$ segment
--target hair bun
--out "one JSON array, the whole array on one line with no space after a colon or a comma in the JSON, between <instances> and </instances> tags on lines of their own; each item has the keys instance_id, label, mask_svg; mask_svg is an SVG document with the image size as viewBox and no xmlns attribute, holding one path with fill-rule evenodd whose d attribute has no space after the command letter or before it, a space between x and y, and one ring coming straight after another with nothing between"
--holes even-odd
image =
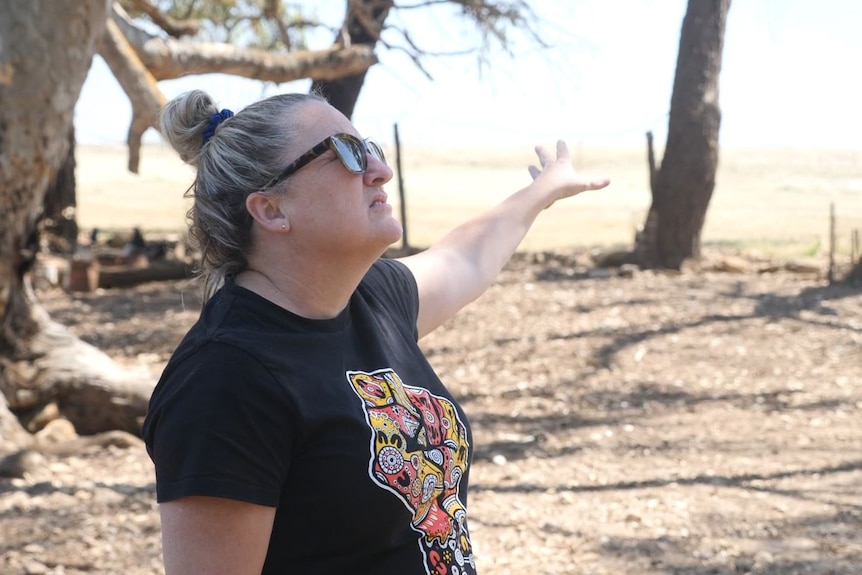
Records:
<instances>
[{"instance_id":1,"label":"hair bun","mask_svg":"<svg viewBox=\"0 0 862 575\"><path fill-rule=\"evenodd\" d=\"M198 165L205 141L204 137L211 124L211 117L216 116L220 118L213 126L213 133L218 125L223 119L213 100L206 92L199 90L193 90L175 97L167 103L159 114L159 122L161 134L176 151L184 162L194 166Z\"/></svg>"}]
</instances>

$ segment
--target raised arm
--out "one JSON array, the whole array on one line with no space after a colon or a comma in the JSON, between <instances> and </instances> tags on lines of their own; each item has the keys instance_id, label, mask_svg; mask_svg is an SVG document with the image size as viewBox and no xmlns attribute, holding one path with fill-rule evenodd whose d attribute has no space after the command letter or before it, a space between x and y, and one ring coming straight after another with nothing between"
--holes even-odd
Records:
<instances>
[{"instance_id":1,"label":"raised arm","mask_svg":"<svg viewBox=\"0 0 862 575\"><path fill-rule=\"evenodd\" d=\"M603 188L609 184L609 178L583 176L574 170L566 143L558 141L555 158L541 146L536 148L540 167L528 166L533 182L488 211L455 228L431 248L418 254L401 259L415 276L419 293L419 315L417 323L420 337L424 336L453 316L465 305L478 297L491 285L502 268L514 252L541 211L560 199L572 196L584 191Z\"/></svg>"}]
</instances>

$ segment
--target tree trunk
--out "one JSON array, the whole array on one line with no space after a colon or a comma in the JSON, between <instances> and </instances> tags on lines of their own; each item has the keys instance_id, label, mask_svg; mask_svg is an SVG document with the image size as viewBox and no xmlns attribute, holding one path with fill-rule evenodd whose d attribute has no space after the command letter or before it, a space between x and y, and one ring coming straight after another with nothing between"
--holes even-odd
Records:
<instances>
[{"instance_id":1,"label":"tree trunk","mask_svg":"<svg viewBox=\"0 0 862 575\"><path fill-rule=\"evenodd\" d=\"M32 438L19 422L17 418L9 409L5 396L0 393L0 458L4 455L29 446L32 440Z\"/></svg>"},{"instance_id":2,"label":"tree trunk","mask_svg":"<svg viewBox=\"0 0 862 575\"><path fill-rule=\"evenodd\" d=\"M652 180L652 203L643 230L638 236L634 253L641 267L679 269L686 259L701 257L701 234L707 210L715 185L715 178L718 162L720 116L719 99L719 83L725 26L731 0L689 0L682 28L671 105L666 150L660 167Z\"/></svg>"},{"instance_id":3,"label":"tree trunk","mask_svg":"<svg viewBox=\"0 0 862 575\"><path fill-rule=\"evenodd\" d=\"M372 49L379 39L385 20L394 4L393 0L349 0L345 23L335 41L336 45L346 44L348 46L367 46ZM313 82L311 90L326 97L331 105L344 114L347 118L351 118L367 73L366 69L360 72L335 79L318 79Z\"/></svg>"},{"instance_id":4,"label":"tree trunk","mask_svg":"<svg viewBox=\"0 0 862 575\"><path fill-rule=\"evenodd\" d=\"M131 378L103 354L74 337L60 325L51 322L30 291L27 273L36 253L34 238L46 191L67 156L75 105L108 16L108 0L80 0L76 2L33 2L22 0L0 0L0 103L0 205L4 206L0 214L0 389L12 410L32 409L56 401L66 415L83 433L111 429L135 430L146 408L149 385ZM10 424L8 410L0 409L3 426Z\"/></svg>"},{"instance_id":5,"label":"tree trunk","mask_svg":"<svg viewBox=\"0 0 862 575\"><path fill-rule=\"evenodd\" d=\"M68 137L69 147L66 157L46 193L40 231L49 235L49 239L54 245L54 251L69 255L74 253L77 243L78 228L76 217L76 188L75 169L76 169L74 128L70 128Z\"/></svg>"}]
</instances>

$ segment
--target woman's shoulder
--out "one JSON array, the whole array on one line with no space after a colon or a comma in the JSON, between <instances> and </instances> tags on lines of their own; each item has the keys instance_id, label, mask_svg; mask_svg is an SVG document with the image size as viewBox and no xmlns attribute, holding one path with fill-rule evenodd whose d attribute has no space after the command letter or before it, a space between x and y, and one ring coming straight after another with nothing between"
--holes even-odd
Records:
<instances>
[{"instance_id":1,"label":"woman's shoulder","mask_svg":"<svg viewBox=\"0 0 862 575\"><path fill-rule=\"evenodd\" d=\"M415 331L416 320L418 316L419 301L417 284L410 270L399 260L381 258L375 262L364 278L357 291L361 300L376 312L381 312L403 324L414 339L418 337Z\"/></svg>"},{"instance_id":2,"label":"woman's shoulder","mask_svg":"<svg viewBox=\"0 0 862 575\"><path fill-rule=\"evenodd\" d=\"M395 259L383 258L379 258L371 267L363 279L360 288L381 289L393 289L402 292L410 293L416 291L416 284L411 272L403 263Z\"/></svg>"}]
</instances>

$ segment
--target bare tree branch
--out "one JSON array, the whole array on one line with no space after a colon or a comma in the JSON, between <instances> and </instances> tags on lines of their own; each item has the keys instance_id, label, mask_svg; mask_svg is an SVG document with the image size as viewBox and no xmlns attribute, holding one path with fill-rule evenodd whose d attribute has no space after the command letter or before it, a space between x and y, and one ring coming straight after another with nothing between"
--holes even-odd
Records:
<instances>
[{"instance_id":1,"label":"bare tree branch","mask_svg":"<svg viewBox=\"0 0 862 575\"><path fill-rule=\"evenodd\" d=\"M383 20L387 12L394 4L392 0L348 0L349 12L355 18L357 23L361 26L374 41L378 41L383 28Z\"/></svg>"},{"instance_id":2,"label":"bare tree branch","mask_svg":"<svg viewBox=\"0 0 862 575\"><path fill-rule=\"evenodd\" d=\"M409 53L414 53L419 56L442 57L468 55L476 50L473 48L466 48L462 50L444 51L432 51L421 48L415 43L407 30L404 30L394 26L388 26L388 28L395 30L400 33L401 37L406 41L412 50L401 49ZM389 44L383 43L387 48L396 49L396 47L394 47Z\"/></svg>"},{"instance_id":3,"label":"bare tree branch","mask_svg":"<svg viewBox=\"0 0 862 575\"><path fill-rule=\"evenodd\" d=\"M335 47L323 50L303 51L285 54L256 49L239 48L229 44L215 43L192 43L162 38L151 34L137 26L119 10L114 11L114 20L144 65L156 80L172 79L191 74L220 73L279 83L300 79L331 80L365 71L378 61L371 46L359 46L344 48Z\"/></svg>"},{"instance_id":4,"label":"bare tree branch","mask_svg":"<svg viewBox=\"0 0 862 575\"><path fill-rule=\"evenodd\" d=\"M264 16L275 23L279 34L279 39L289 52L292 47L292 41L289 35L288 27L283 20L283 10L280 0L266 0L264 7Z\"/></svg>"},{"instance_id":5,"label":"bare tree branch","mask_svg":"<svg viewBox=\"0 0 862 575\"><path fill-rule=\"evenodd\" d=\"M415 44L412 38L407 31L394 26L387 26L388 29L392 29L397 31L408 45L408 47L393 45L388 43L382 39L379 40L387 49L404 53L413 63L416 68L430 81L434 81L433 77L425 67L422 61L422 57L441 57L463 55L473 52L472 48L461 51L443 52L433 52L422 49Z\"/></svg>"},{"instance_id":6,"label":"bare tree branch","mask_svg":"<svg viewBox=\"0 0 862 575\"><path fill-rule=\"evenodd\" d=\"M98 49L99 53L107 63L113 74L129 98L132 105L132 118L127 139L129 150L128 170L134 173L138 173L142 135L149 127L157 127L156 118L158 112L167 101L158 86L156 80L141 61L113 19L108 19L106 30Z\"/></svg>"},{"instance_id":7,"label":"bare tree branch","mask_svg":"<svg viewBox=\"0 0 862 575\"><path fill-rule=\"evenodd\" d=\"M169 35L175 38L186 36L191 36L197 34L200 28L200 23L196 20L180 20L172 17L164 13L147 0L119 0L119 4L123 6L124 9L132 12L137 11L147 15L151 20Z\"/></svg>"},{"instance_id":8,"label":"bare tree branch","mask_svg":"<svg viewBox=\"0 0 862 575\"><path fill-rule=\"evenodd\" d=\"M405 53L419 70L429 81L433 81L435 79L433 77L424 66L421 60L421 56L410 50L397 46L388 46L389 50L400 51Z\"/></svg>"},{"instance_id":9,"label":"bare tree branch","mask_svg":"<svg viewBox=\"0 0 862 575\"><path fill-rule=\"evenodd\" d=\"M412 9L425 8L431 6L437 5L450 4L452 0L427 0L429 1L412 4L396 4L395 7L399 10L408 10Z\"/></svg>"},{"instance_id":10,"label":"bare tree branch","mask_svg":"<svg viewBox=\"0 0 862 575\"><path fill-rule=\"evenodd\" d=\"M477 47L469 47L449 52L432 51L421 47L415 43L406 30L387 24L386 29L398 34L407 46L394 47L391 41L384 44L388 49L401 51L408 55L417 67L428 77L421 63L424 57L443 57L476 53L480 62L487 65L489 51L494 40L509 56L513 55L511 43L508 37L508 32L513 29L528 37L533 44L546 49L548 46L539 31L540 20L530 7L526 0L426 0L426 1L398 4L393 6L399 10L408 10L425 9L437 6L452 6L459 7L462 14L476 25L482 37L482 45Z\"/></svg>"}]
</instances>

